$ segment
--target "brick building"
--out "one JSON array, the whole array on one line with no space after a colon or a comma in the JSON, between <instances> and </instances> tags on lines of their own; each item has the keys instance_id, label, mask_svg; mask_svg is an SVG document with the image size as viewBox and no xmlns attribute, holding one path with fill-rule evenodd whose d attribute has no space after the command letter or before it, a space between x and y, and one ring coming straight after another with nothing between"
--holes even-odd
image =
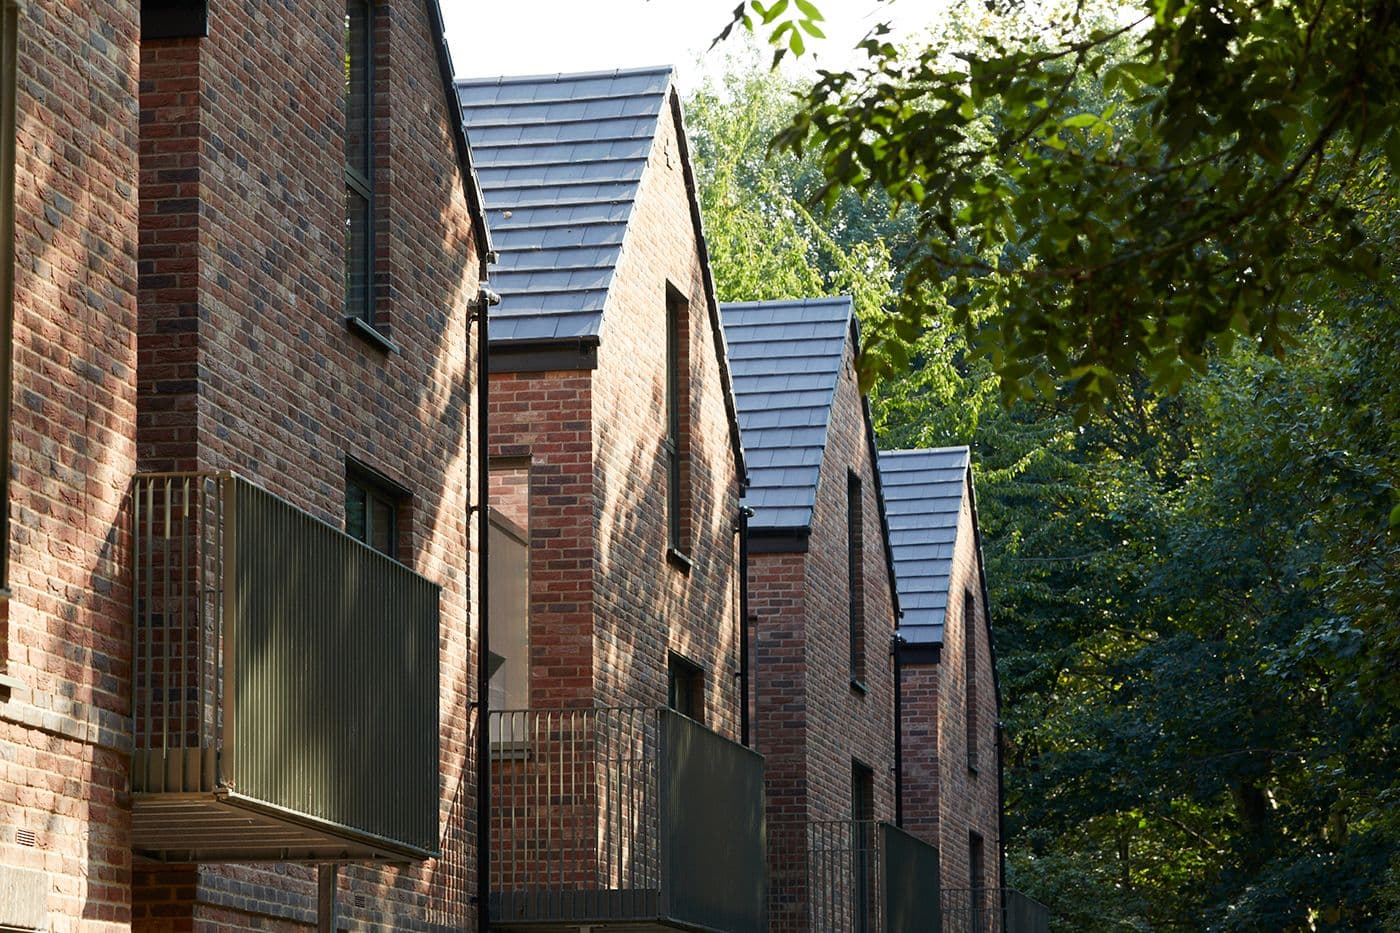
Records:
<instances>
[{"instance_id":1,"label":"brick building","mask_svg":"<svg viewBox=\"0 0 1400 933\"><path fill-rule=\"evenodd\" d=\"M907 829L940 847L945 928L982 928L974 915L989 908L971 906L970 888L994 892L1002 887L1000 698L968 447L884 452L879 456L901 605L902 765Z\"/></svg>"},{"instance_id":2,"label":"brick building","mask_svg":"<svg viewBox=\"0 0 1400 933\"><path fill-rule=\"evenodd\" d=\"M751 480L744 502L749 508L749 597L754 643L754 730L757 748L767 757L772 930L864 929L887 918L879 882L885 834L896 817L894 686L891 648L898 611L869 411L856 382L857 327L849 297L725 304L722 309Z\"/></svg>"},{"instance_id":3,"label":"brick building","mask_svg":"<svg viewBox=\"0 0 1400 933\"><path fill-rule=\"evenodd\" d=\"M760 761L741 746L738 502L743 465L726 362L678 96L669 67L589 74L459 80L457 86L501 259L492 283L503 299L491 314L489 440L493 537L489 641L497 669L493 679L492 916L494 925L604 922L694 923L719 929L755 929L762 905Z\"/></svg>"},{"instance_id":4,"label":"brick building","mask_svg":"<svg viewBox=\"0 0 1400 933\"><path fill-rule=\"evenodd\" d=\"M13 333L7 555L9 589L0 641L0 882L0 926L65 930L293 929L317 923L317 875L308 860L344 859L335 923L395 928L469 925L472 793L469 714L475 542L467 524L473 477L474 306L489 247L435 2L220 5L57 0L4 7L5 94L15 93L14 134L14 230Z\"/></svg>"}]
</instances>

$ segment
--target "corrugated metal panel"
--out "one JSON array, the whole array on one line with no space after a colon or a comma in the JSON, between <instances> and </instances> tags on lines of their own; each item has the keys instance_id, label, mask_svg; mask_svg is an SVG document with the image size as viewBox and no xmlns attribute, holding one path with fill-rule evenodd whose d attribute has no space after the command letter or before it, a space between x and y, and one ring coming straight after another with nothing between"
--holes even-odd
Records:
<instances>
[{"instance_id":1,"label":"corrugated metal panel","mask_svg":"<svg viewBox=\"0 0 1400 933\"><path fill-rule=\"evenodd\" d=\"M751 529L810 527L830 412L850 332L853 305L849 296L786 301L727 303L721 309L750 484L743 503L756 511L749 523Z\"/></svg>"},{"instance_id":2,"label":"corrugated metal panel","mask_svg":"<svg viewBox=\"0 0 1400 933\"><path fill-rule=\"evenodd\" d=\"M579 74L465 79L456 82L462 113L469 130L499 262L491 281L503 302L492 311L492 341L597 336L611 279L671 80L670 67Z\"/></svg>"},{"instance_id":3,"label":"corrugated metal panel","mask_svg":"<svg viewBox=\"0 0 1400 933\"><path fill-rule=\"evenodd\" d=\"M944 448L882 452L878 458L888 520L900 605L904 612L898 632L912 644L940 644L942 640L956 530L965 491L971 452L966 446Z\"/></svg>"}]
</instances>

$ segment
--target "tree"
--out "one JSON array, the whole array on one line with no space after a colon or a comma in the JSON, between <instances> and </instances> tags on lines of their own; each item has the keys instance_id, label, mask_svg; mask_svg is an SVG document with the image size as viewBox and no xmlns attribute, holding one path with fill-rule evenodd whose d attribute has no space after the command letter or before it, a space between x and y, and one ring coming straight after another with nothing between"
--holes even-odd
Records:
<instances>
[{"instance_id":1,"label":"tree","mask_svg":"<svg viewBox=\"0 0 1400 933\"><path fill-rule=\"evenodd\" d=\"M1243 336L1274 355L1289 346L1315 290L1343 276L1375 276L1383 271L1358 215L1352 179L1382 180L1391 191L1400 157L1400 7L1391 0L1220 0L1150 0L1104 9L1072 4L1065 15L1037 19L1034 5L990 0L996 14L964 31L945 31L928 44L904 51L887 42L881 26L861 45L868 63L856 70L822 73L777 141L798 155L818 152L826 198L848 190L881 195L914 211L917 247L903 259L901 299L894 313L871 326L862 373L866 383L905 368L908 347L928 324L931 305L967 335L970 351L990 360L1009 396L1065 394L1081 412L1117 397L1132 374L1141 372L1155 388L1176 389L1190 372L1204 372L1211 347ZM820 31L821 13L809 0L752 1L735 8L735 21L765 34L781 55L800 54Z\"/></svg>"}]
</instances>

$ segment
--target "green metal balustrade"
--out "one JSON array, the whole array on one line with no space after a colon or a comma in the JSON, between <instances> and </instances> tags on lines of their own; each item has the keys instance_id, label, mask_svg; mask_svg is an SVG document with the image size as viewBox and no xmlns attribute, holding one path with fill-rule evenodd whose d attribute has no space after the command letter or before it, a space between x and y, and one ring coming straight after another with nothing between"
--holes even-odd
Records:
<instances>
[{"instance_id":1,"label":"green metal balustrade","mask_svg":"<svg viewBox=\"0 0 1400 933\"><path fill-rule=\"evenodd\" d=\"M227 472L137 475L131 496L134 627L133 847L144 856L169 860L367 859L412 860L436 855L439 832L439 586L267 491Z\"/></svg>"}]
</instances>

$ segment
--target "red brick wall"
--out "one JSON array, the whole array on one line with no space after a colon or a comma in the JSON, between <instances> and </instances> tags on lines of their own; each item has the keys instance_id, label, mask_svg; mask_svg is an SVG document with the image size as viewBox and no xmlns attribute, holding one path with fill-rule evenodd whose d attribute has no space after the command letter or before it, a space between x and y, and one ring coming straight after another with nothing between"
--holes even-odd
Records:
<instances>
[{"instance_id":1,"label":"red brick wall","mask_svg":"<svg viewBox=\"0 0 1400 933\"><path fill-rule=\"evenodd\" d=\"M399 349L389 354L348 331L344 323L343 4L210 6L209 37L151 46L143 58L141 465L236 470L335 525L342 524L347 456L378 470L413 492L401 555L414 569L442 585L441 793L442 859L404 868L346 868L342 874L342 917L397 926L473 922L463 892L470 888L472 788L468 705L471 699L472 561L476 548L468 518L472 477L472 332L468 304L477 292L478 256L451 138L452 113L443 95L424 4L407 0L376 5L376 295L380 322ZM314 918L314 872L305 866L200 867L197 913L260 915L259 923L305 924ZM183 60L198 55L197 77Z\"/></svg>"},{"instance_id":2,"label":"red brick wall","mask_svg":"<svg viewBox=\"0 0 1400 933\"><path fill-rule=\"evenodd\" d=\"M750 553L749 604L753 620L756 747L765 755L772 887L770 926L775 930L806 930L810 921L807 910L806 821L852 818L852 761L857 760L873 769L875 819L893 821L893 679L889 648L894 629L893 605L863 407L855 381L852 350L848 345L834 398L806 553ZM848 479L852 470L860 480L863 565L856 571L865 622L864 691L851 687L848 612L847 515ZM849 907L852 892L835 895Z\"/></svg>"},{"instance_id":3,"label":"red brick wall","mask_svg":"<svg viewBox=\"0 0 1400 933\"><path fill-rule=\"evenodd\" d=\"M527 522L521 523L529 530L531 707L593 706L593 668L594 520L592 414L592 374L582 371L498 374L491 376L488 436L492 461L508 460L507 470L494 470L493 502L517 516L522 508L519 489L501 479L504 472L518 473L522 460L528 462Z\"/></svg>"},{"instance_id":4,"label":"red brick wall","mask_svg":"<svg viewBox=\"0 0 1400 933\"><path fill-rule=\"evenodd\" d=\"M732 738L738 738L737 550L738 480L715 332L706 302L704 282L674 115L664 107L605 308L593 388L596 614L593 640L596 702L602 705L665 705L667 653L674 651L705 669L705 724ZM667 422L665 405L666 299L668 284L689 300L688 370L683 379L690 414L687 540L692 567L687 571L667 560L666 464L662 444Z\"/></svg>"},{"instance_id":5,"label":"red brick wall","mask_svg":"<svg viewBox=\"0 0 1400 933\"><path fill-rule=\"evenodd\" d=\"M938 834L944 887L967 887L969 883L969 830L983 836L987 886L999 886L1000 878L996 725L999 713L995 696L989 628L982 594L969 491L965 490L959 519L949 586L949 603L938 675L940 681L938 747ZM967 590L973 594L977 630L975 644L977 723L977 771L968 768L966 720L964 634L963 594ZM918 782L907 777L906 792L917 792ZM906 819L913 814L906 806Z\"/></svg>"},{"instance_id":6,"label":"red brick wall","mask_svg":"<svg viewBox=\"0 0 1400 933\"><path fill-rule=\"evenodd\" d=\"M939 686L941 669L938 663L910 663L906 661L902 669L902 765L904 808L904 829L934 845L939 845L940 738L939 705Z\"/></svg>"},{"instance_id":7,"label":"red brick wall","mask_svg":"<svg viewBox=\"0 0 1400 933\"><path fill-rule=\"evenodd\" d=\"M53 0L30 5L19 14L16 171L14 334L10 573L13 594L0 616L0 670L16 682L12 690L0 685L0 888L9 870L42 871L50 926L58 931L122 929L129 918L130 855L126 765L129 748L130 593L125 573L125 495L134 463L137 189L137 3L109 0Z\"/></svg>"}]
</instances>

